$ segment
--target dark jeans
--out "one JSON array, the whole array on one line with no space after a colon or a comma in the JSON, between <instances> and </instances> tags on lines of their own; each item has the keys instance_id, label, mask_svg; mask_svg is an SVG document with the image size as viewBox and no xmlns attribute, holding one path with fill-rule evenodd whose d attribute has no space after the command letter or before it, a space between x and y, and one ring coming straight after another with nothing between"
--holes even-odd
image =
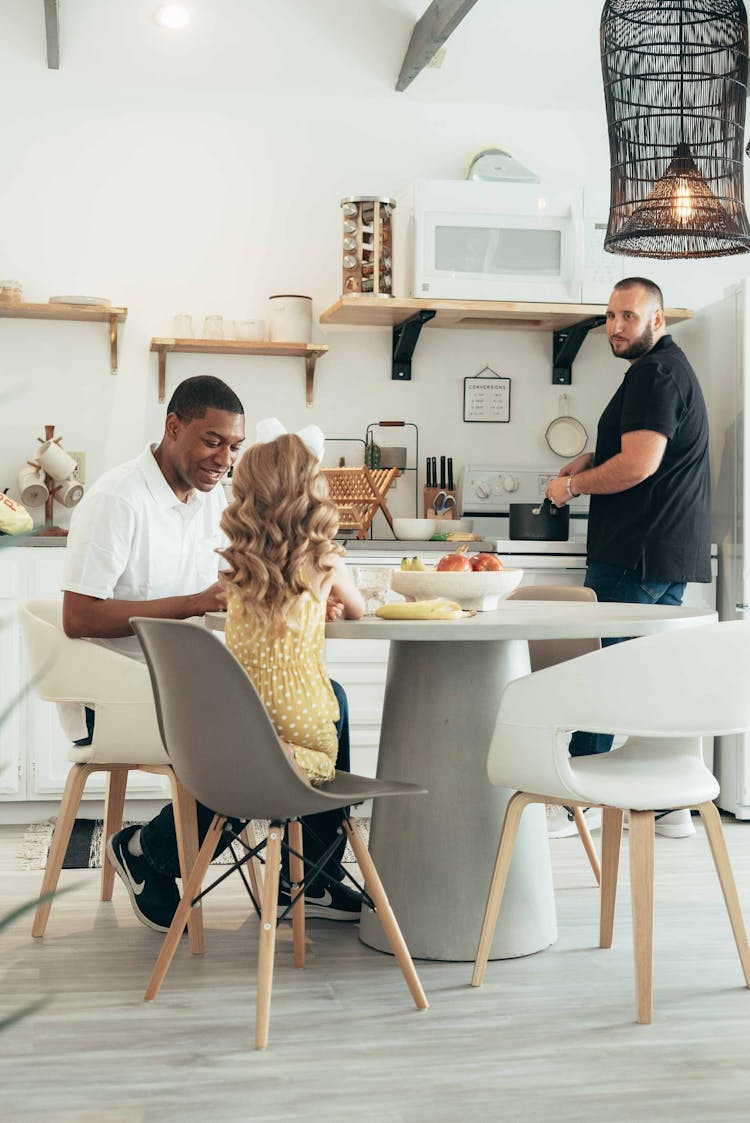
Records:
<instances>
[{"instance_id":1,"label":"dark jeans","mask_svg":"<svg viewBox=\"0 0 750 1123\"><path fill-rule=\"evenodd\" d=\"M345 875L340 863L346 844L344 832L339 833L346 809L339 809L302 818L304 855L307 860L316 861L335 839L338 844L325 869L325 874L332 880L341 881ZM180 876L173 807L170 802L159 814L141 829L141 844L147 863L160 873L172 877ZM340 715L336 725L339 744L336 768L343 771L350 771L350 747L348 701L344 690L338 682L332 681L332 686L339 704ZM198 835L201 845L210 826L215 812L197 802ZM216 854L221 853L231 842L230 836L225 834L217 847ZM242 822L229 819L229 827L236 832L242 828ZM311 828L319 838L319 843L310 833Z\"/></svg>"},{"instance_id":2,"label":"dark jeans","mask_svg":"<svg viewBox=\"0 0 750 1123\"><path fill-rule=\"evenodd\" d=\"M646 604L681 605L686 583L677 583L665 581L642 581L635 570L606 564L595 563L587 565L585 586L594 590L599 601ZM610 751L613 741L613 735L580 731L575 731L571 737L569 751L571 756L591 755ZM616 638L602 638L602 648L626 641L629 637Z\"/></svg>"}]
</instances>

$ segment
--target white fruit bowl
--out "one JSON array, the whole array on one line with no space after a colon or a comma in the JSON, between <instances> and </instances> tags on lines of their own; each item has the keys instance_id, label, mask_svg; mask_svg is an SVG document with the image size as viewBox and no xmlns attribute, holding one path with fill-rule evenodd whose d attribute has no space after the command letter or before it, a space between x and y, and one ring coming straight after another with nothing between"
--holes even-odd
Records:
<instances>
[{"instance_id":1,"label":"white fruit bowl","mask_svg":"<svg viewBox=\"0 0 750 1123\"><path fill-rule=\"evenodd\" d=\"M434 597L445 597L458 603L462 608L489 611L496 609L499 600L509 595L522 582L523 570L516 568L507 568L497 571L462 572L430 570L419 572L397 570L392 573L391 588L408 599L428 599Z\"/></svg>"},{"instance_id":2,"label":"white fruit bowl","mask_svg":"<svg viewBox=\"0 0 750 1123\"><path fill-rule=\"evenodd\" d=\"M393 527L396 538L400 540L425 541L430 539L435 531L435 520L431 519L405 518L393 518Z\"/></svg>"}]
</instances>

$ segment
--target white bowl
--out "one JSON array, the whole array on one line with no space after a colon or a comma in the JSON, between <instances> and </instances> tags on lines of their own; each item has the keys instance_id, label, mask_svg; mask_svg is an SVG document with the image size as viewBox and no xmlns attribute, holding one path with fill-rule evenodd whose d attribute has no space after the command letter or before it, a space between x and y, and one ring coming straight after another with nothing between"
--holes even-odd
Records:
<instances>
[{"instance_id":1,"label":"white bowl","mask_svg":"<svg viewBox=\"0 0 750 1123\"><path fill-rule=\"evenodd\" d=\"M396 570L392 576L392 590L410 599L428 599L434 597L445 597L460 604L462 608L484 611L491 611L495 609L499 600L509 595L521 582L523 571L518 568L507 568L499 571L462 572L429 570L421 572Z\"/></svg>"},{"instance_id":2,"label":"white bowl","mask_svg":"<svg viewBox=\"0 0 750 1123\"><path fill-rule=\"evenodd\" d=\"M435 519L435 525L434 534L450 534L458 532L471 533L473 532L474 523L473 519L467 518L453 520L445 519Z\"/></svg>"},{"instance_id":3,"label":"white bowl","mask_svg":"<svg viewBox=\"0 0 750 1123\"><path fill-rule=\"evenodd\" d=\"M435 531L435 520L431 519L403 518L393 518L393 524L394 532L398 540L429 540Z\"/></svg>"}]
</instances>

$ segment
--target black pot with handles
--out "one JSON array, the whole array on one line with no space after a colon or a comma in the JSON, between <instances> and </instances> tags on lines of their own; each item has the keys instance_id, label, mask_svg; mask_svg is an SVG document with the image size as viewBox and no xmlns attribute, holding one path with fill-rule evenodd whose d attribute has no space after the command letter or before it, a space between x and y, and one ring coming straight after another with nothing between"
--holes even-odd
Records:
<instances>
[{"instance_id":1,"label":"black pot with handles","mask_svg":"<svg viewBox=\"0 0 750 1123\"><path fill-rule=\"evenodd\" d=\"M509 536L511 540L544 541L567 541L569 537L569 509L567 505L558 508L548 499L535 503L509 503Z\"/></svg>"}]
</instances>

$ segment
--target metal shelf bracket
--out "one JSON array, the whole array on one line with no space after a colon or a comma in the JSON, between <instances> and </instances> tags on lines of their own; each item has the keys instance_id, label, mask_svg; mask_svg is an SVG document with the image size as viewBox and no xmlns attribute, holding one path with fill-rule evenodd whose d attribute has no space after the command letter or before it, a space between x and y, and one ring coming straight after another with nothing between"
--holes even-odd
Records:
<instances>
[{"instance_id":1,"label":"metal shelf bracket","mask_svg":"<svg viewBox=\"0 0 750 1123\"><path fill-rule=\"evenodd\" d=\"M392 380L411 381L411 362L416 344L423 325L437 315L434 310L421 309L413 316L407 319L400 324L392 326Z\"/></svg>"},{"instance_id":2,"label":"metal shelf bracket","mask_svg":"<svg viewBox=\"0 0 750 1123\"><path fill-rule=\"evenodd\" d=\"M607 321L605 316L599 315L580 322L568 328L553 332L553 361L552 384L569 385L572 381L572 364L589 331L602 325Z\"/></svg>"}]
</instances>

